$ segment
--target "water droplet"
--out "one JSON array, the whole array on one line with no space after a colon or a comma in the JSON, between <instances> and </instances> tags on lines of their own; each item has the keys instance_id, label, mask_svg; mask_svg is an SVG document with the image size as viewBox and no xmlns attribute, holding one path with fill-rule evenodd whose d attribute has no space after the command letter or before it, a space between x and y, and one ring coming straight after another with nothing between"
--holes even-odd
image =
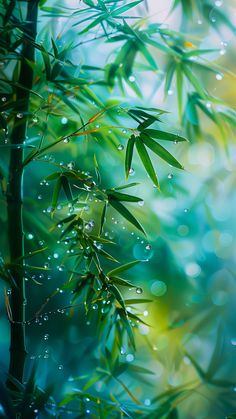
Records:
<instances>
[{"instance_id":1,"label":"water droplet","mask_svg":"<svg viewBox=\"0 0 236 419\"><path fill-rule=\"evenodd\" d=\"M24 113L17 113L17 115L16 115L18 119L22 119L24 115L22 114Z\"/></svg>"},{"instance_id":2,"label":"water droplet","mask_svg":"<svg viewBox=\"0 0 236 419\"><path fill-rule=\"evenodd\" d=\"M220 51L220 55L222 55L222 56L226 54L226 49L221 49Z\"/></svg>"},{"instance_id":3,"label":"water droplet","mask_svg":"<svg viewBox=\"0 0 236 419\"><path fill-rule=\"evenodd\" d=\"M145 247L146 250L151 250L151 248L152 248L150 244L147 244Z\"/></svg>"},{"instance_id":4,"label":"water droplet","mask_svg":"<svg viewBox=\"0 0 236 419\"><path fill-rule=\"evenodd\" d=\"M202 25L202 20L200 19L198 19L197 23L199 24L197 25Z\"/></svg>"},{"instance_id":5,"label":"water droplet","mask_svg":"<svg viewBox=\"0 0 236 419\"><path fill-rule=\"evenodd\" d=\"M28 233L26 236L26 237L28 240L32 240L34 237L35 236L31 233Z\"/></svg>"},{"instance_id":6,"label":"water droplet","mask_svg":"<svg viewBox=\"0 0 236 419\"><path fill-rule=\"evenodd\" d=\"M236 346L236 338L232 338L231 340L231 344L234 346Z\"/></svg>"},{"instance_id":7,"label":"water droplet","mask_svg":"<svg viewBox=\"0 0 236 419\"><path fill-rule=\"evenodd\" d=\"M66 123L67 125L68 119L66 117L62 117L64 118L61 118L61 124L65 125Z\"/></svg>"},{"instance_id":8,"label":"water droplet","mask_svg":"<svg viewBox=\"0 0 236 419\"><path fill-rule=\"evenodd\" d=\"M65 137L63 141L65 143L69 143L70 140L69 137ZM63 166L63 161L62 164Z\"/></svg>"},{"instance_id":9,"label":"water droplet","mask_svg":"<svg viewBox=\"0 0 236 419\"><path fill-rule=\"evenodd\" d=\"M129 80L131 83L135 82L136 79L135 76L131 75L130 77L129 75Z\"/></svg>"},{"instance_id":10,"label":"water droplet","mask_svg":"<svg viewBox=\"0 0 236 419\"><path fill-rule=\"evenodd\" d=\"M122 346L120 351L121 355L124 355L126 353L126 349L123 347Z\"/></svg>"},{"instance_id":11,"label":"water droplet","mask_svg":"<svg viewBox=\"0 0 236 419\"><path fill-rule=\"evenodd\" d=\"M119 144L117 148L120 152L121 151L124 150L124 146L121 144Z\"/></svg>"},{"instance_id":12,"label":"water droplet","mask_svg":"<svg viewBox=\"0 0 236 419\"><path fill-rule=\"evenodd\" d=\"M146 318L149 314L148 310L144 310L143 314Z\"/></svg>"},{"instance_id":13,"label":"water droplet","mask_svg":"<svg viewBox=\"0 0 236 419\"><path fill-rule=\"evenodd\" d=\"M173 179L173 174L171 173L168 174L168 179Z\"/></svg>"},{"instance_id":14,"label":"water droplet","mask_svg":"<svg viewBox=\"0 0 236 419\"><path fill-rule=\"evenodd\" d=\"M188 213L189 211L188 207L187 209L186 207L184 210L184 213Z\"/></svg>"},{"instance_id":15,"label":"water droplet","mask_svg":"<svg viewBox=\"0 0 236 419\"><path fill-rule=\"evenodd\" d=\"M6 102L7 98L6 97L2 97L1 100L2 102Z\"/></svg>"},{"instance_id":16,"label":"water droplet","mask_svg":"<svg viewBox=\"0 0 236 419\"><path fill-rule=\"evenodd\" d=\"M96 128L100 128L100 124L96 124L95 126Z\"/></svg>"},{"instance_id":17,"label":"water droplet","mask_svg":"<svg viewBox=\"0 0 236 419\"><path fill-rule=\"evenodd\" d=\"M141 133L139 130L133 129L135 130L132 130L134 137L139 137Z\"/></svg>"},{"instance_id":18,"label":"water droplet","mask_svg":"<svg viewBox=\"0 0 236 419\"><path fill-rule=\"evenodd\" d=\"M145 206L144 205L144 200L140 201L139 200L138 205L141 207Z\"/></svg>"},{"instance_id":19,"label":"water droplet","mask_svg":"<svg viewBox=\"0 0 236 419\"><path fill-rule=\"evenodd\" d=\"M217 76L215 76L218 81L221 81L223 79L223 75L219 73L217 74L215 75Z\"/></svg>"},{"instance_id":20,"label":"water droplet","mask_svg":"<svg viewBox=\"0 0 236 419\"><path fill-rule=\"evenodd\" d=\"M58 368L59 370L63 370L63 365L59 365Z\"/></svg>"},{"instance_id":21,"label":"water droplet","mask_svg":"<svg viewBox=\"0 0 236 419\"><path fill-rule=\"evenodd\" d=\"M95 303L92 307L93 310L97 310L98 309L98 305L96 304Z\"/></svg>"},{"instance_id":22,"label":"water droplet","mask_svg":"<svg viewBox=\"0 0 236 419\"><path fill-rule=\"evenodd\" d=\"M172 91L174 90L169 89L167 93L169 96L172 96L174 92Z\"/></svg>"},{"instance_id":23,"label":"water droplet","mask_svg":"<svg viewBox=\"0 0 236 419\"><path fill-rule=\"evenodd\" d=\"M59 258L59 254L55 252L53 255L54 258L57 259Z\"/></svg>"},{"instance_id":24,"label":"water droplet","mask_svg":"<svg viewBox=\"0 0 236 419\"><path fill-rule=\"evenodd\" d=\"M32 119L33 122L36 123L39 121L38 117L36 116L35 115Z\"/></svg>"},{"instance_id":25,"label":"water droplet","mask_svg":"<svg viewBox=\"0 0 236 419\"><path fill-rule=\"evenodd\" d=\"M223 3L224 2L220 0L216 0L215 2L215 6L217 7L221 7Z\"/></svg>"},{"instance_id":26,"label":"water droplet","mask_svg":"<svg viewBox=\"0 0 236 419\"><path fill-rule=\"evenodd\" d=\"M145 399L144 402L145 407L146 406L150 406L151 404L151 400L149 399Z\"/></svg>"},{"instance_id":27,"label":"water droplet","mask_svg":"<svg viewBox=\"0 0 236 419\"><path fill-rule=\"evenodd\" d=\"M135 172L133 168L130 168L129 173L130 176L132 176L136 173Z\"/></svg>"},{"instance_id":28,"label":"water droplet","mask_svg":"<svg viewBox=\"0 0 236 419\"><path fill-rule=\"evenodd\" d=\"M75 163L72 161L68 163L67 167L71 170L73 170L74 166L75 168Z\"/></svg>"},{"instance_id":29,"label":"water droplet","mask_svg":"<svg viewBox=\"0 0 236 419\"><path fill-rule=\"evenodd\" d=\"M127 362L133 362L134 360L134 355L132 354L127 354L126 358Z\"/></svg>"},{"instance_id":30,"label":"water droplet","mask_svg":"<svg viewBox=\"0 0 236 419\"><path fill-rule=\"evenodd\" d=\"M143 292L142 288L138 287L136 289L136 293L138 294L142 294Z\"/></svg>"},{"instance_id":31,"label":"water droplet","mask_svg":"<svg viewBox=\"0 0 236 419\"><path fill-rule=\"evenodd\" d=\"M48 321L48 315L44 315L43 319L44 321Z\"/></svg>"},{"instance_id":32,"label":"water droplet","mask_svg":"<svg viewBox=\"0 0 236 419\"><path fill-rule=\"evenodd\" d=\"M49 334L45 334L44 336L44 340L47 341L49 338Z\"/></svg>"}]
</instances>

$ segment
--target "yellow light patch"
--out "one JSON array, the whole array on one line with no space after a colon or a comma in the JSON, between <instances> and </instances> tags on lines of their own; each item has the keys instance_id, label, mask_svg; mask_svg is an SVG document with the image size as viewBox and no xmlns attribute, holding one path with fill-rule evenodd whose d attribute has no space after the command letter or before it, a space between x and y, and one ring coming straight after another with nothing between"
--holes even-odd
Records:
<instances>
[{"instance_id":1,"label":"yellow light patch","mask_svg":"<svg viewBox=\"0 0 236 419\"><path fill-rule=\"evenodd\" d=\"M189 48L194 48L194 44L193 43L189 41L185 41L184 43L184 47Z\"/></svg>"}]
</instances>

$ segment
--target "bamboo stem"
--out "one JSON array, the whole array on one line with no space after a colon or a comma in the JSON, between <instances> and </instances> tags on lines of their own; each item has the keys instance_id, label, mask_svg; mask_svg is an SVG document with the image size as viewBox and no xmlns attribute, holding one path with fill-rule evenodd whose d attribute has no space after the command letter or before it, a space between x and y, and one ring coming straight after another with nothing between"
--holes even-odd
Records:
<instances>
[{"instance_id":1,"label":"bamboo stem","mask_svg":"<svg viewBox=\"0 0 236 419\"><path fill-rule=\"evenodd\" d=\"M25 342L25 283L23 270L24 242L23 209L23 148L12 147L10 154L7 199L8 225L8 234L9 246L11 269L11 274L14 279L16 285L12 289L10 300L12 315L10 345L10 357L9 374L13 376L21 382L23 381L25 363L27 354ZM30 41L34 41L36 37L37 23L38 0L32 0L28 2L25 27L23 36L24 36L18 84L24 88L17 87L15 93L15 114L13 126L11 134L11 145L21 145L25 142L27 127L27 115L29 107L30 91L32 89L33 77L33 70L27 61L34 62L34 47ZM18 269L13 265L18 257L22 266ZM8 385L12 386L8 379Z\"/></svg>"}]
</instances>

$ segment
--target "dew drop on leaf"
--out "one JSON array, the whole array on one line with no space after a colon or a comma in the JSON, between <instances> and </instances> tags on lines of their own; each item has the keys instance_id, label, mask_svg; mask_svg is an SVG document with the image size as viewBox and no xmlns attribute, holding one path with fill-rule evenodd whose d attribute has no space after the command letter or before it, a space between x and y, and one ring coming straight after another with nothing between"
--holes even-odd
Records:
<instances>
[{"instance_id":1,"label":"dew drop on leaf","mask_svg":"<svg viewBox=\"0 0 236 419\"><path fill-rule=\"evenodd\" d=\"M223 75L219 73L217 74L216 74L215 78L216 76L216 80L221 81L223 79Z\"/></svg>"},{"instance_id":2,"label":"dew drop on leaf","mask_svg":"<svg viewBox=\"0 0 236 419\"><path fill-rule=\"evenodd\" d=\"M142 288L138 287L136 289L136 293L138 294L142 294L143 292Z\"/></svg>"},{"instance_id":3,"label":"dew drop on leaf","mask_svg":"<svg viewBox=\"0 0 236 419\"><path fill-rule=\"evenodd\" d=\"M26 236L26 237L28 240L32 240L34 237L35 236L31 233L28 233Z\"/></svg>"}]
</instances>

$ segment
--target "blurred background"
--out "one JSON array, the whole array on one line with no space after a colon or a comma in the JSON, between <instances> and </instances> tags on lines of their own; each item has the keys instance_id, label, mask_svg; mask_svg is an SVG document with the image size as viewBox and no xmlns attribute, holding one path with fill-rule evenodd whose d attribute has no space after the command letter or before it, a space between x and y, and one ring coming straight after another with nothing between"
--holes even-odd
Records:
<instances>
[{"instance_id":1,"label":"blurred background","mask_svg":"<svg viewBox=\"0 0 236 419\"><path fill-rule=\"evenodd\" d=\"M236 411L236 324L235 307L236 301L235 242L236 224L235 219L236 197L236 149L232 129L226 129L223 136L220 128L202 112L199 116L201 134L188 137L189 143L168 144L168 150L183 164L185 172L171 167L158 158L153 158L160 183L161 191L154 187L140 164L139 158L135 156L130 181L141 183L132 189L132 194L143 198L141 205L131 203L130 208L145 228L148 237L143 236L113 210L109 209L103 234L118 244L107 248L113 256L125 263L134 259L141 259L141 263L125 274L127 279L143 290L141 297L153 301L130 306L127 310L140 316L145 324L135 322L133 328L137 345L136 353L125 343L120 355L121 361L144 367L152 371L154 375L123 373L123 381L148 412L152 410L153 401L160 393L188 387L190 391L176 403L180 419L220 419ZM60 225L51 233L52 222L50 212L52 184L44 179L55 169L54 163L65 165L72 163L79 169L94 175L94 153L98 162L103 188L118 186L125 183L124 167L125 145L129 134L124 126L115 130L114 146L111 152L109 138L114 134L108 130L106 141L92 136L82 137L59 145L39 161L33 161L25 170L25 231L27 252L48 246L46 251L34 257L34 264L46 267L44 272L30 274L27 283L27 318L31 320L50 294L55 294L42 311L42 317L29 323L27 333L29 355L27 370L37 361L39 383L43 387L50 382L56 383L55 398L58 402L68 393L80 391L98 367L102 368L104 344L103 338L96 334L96 308L88 320L83 308L65 309L70 303L70 295L61 287L68 279L67 268L72 269L73 261L69 256L68 243L59 241ZM160 23L173 30L189 33L188 41L202 49L211 48L217 50L204 57L208 66L214 65L227 69L220 80L212 73L199 72L197 80L205 85L210 95L221 99L222 103L233 106L235 98L235 78L233 74L236 60L233 33L224 26L219 32L195 14L193 20L184 19L180 6L171 13L172 1L159 2L147 0L148 11L141 4L134 11L149 17L151 23ZM178 115L176 82L174 78L166 98L164 94L165 54L150 47L151 52L158 63L158 69L155 73L142 68L143 63L141 55L132 74L143 95L140 99L129 85L125 85L125 98L117 86L112 93L103 86L95 86L93 90L103 104L111 100L144 106L160 108L169 112L162 116L162 129L186 134L186 117L194 125L192 114L186 114L184 122ZM39 18L39 41L48 49L51 37L57 40L58 49L70 43L81 43L72 21L66 17L51 17L42 9ZM114 55L114 45L97 40L77 47L67 54L75 65L105 65ZM53 114L47 120L47 140L78 128L80 121L76 112L59 100ZM89 391L95 396L106 398L111 392L128 407L131 399L117 382L98 379ZM45 128L45 110L37 108L37 98L32 98L35 118L30 122L28 135L33 145ZM1 370L5 372L8 361L9 331L4 304L2 300L1 319ZM86 220L95 220L95 232L102 205L90 195L83 213ZM4 202L0 213L1 251L3 257L7 257L6 216ZM235 22L233 2L215 2L212 8L224 8ZM57 222L69 212L62 199L53 222ZM121 290L126 299L139 298L134 288ZM57 93L50 87L38 86L45 95ZM91 116L96 111L97 103L89 98ZM77 1L65 2L66 7L77 7ZM85 401L89 418L91 401ZM211 384L211 377L219 381L220 385ZM88 105L86 101L81 104L82 113ZM210 380L204 376L210 367ZM7 159L7 152L1 151L3 157Z\"/></svg>"}]
</instances>

